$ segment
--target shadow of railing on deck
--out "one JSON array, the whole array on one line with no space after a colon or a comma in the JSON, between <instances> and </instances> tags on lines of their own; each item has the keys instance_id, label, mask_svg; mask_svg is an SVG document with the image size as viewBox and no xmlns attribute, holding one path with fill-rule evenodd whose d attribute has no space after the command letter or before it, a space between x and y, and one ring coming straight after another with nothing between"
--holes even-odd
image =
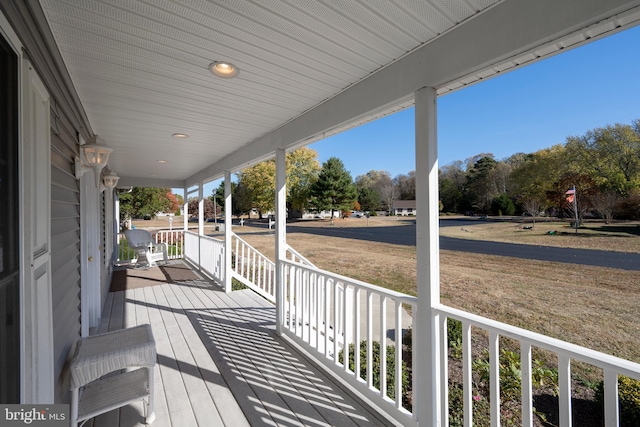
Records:
<instances>
[{"instance_id":1,"label":"shadow of railing on deck","mask_svg":"<svg viewBox=\"0 0 640 427\"><path fill-rule=\"evenodd\" d=\"M203 308L180 309L128 299L128 303L145 305L149 308L169 311L187 316L220 372L203 372L199 367L179 362L181 372L219 383L221 377L231 391L250 424L257 425L276 423L283 426L306 425L382 425L379 420L372 417L370 413L361 410L361 405L334 383L323 379L318 370L300 356L287 344L275 334L275 308L259 306L243 307L222 306L234 302L233 298L227 300L212 301ZM197 281L171 285L182 288L183 295L197 305L202 305L201 284ZM158 360L160 364L175 368L175 360L159 355Z\"/></svg>"}]
</instances>

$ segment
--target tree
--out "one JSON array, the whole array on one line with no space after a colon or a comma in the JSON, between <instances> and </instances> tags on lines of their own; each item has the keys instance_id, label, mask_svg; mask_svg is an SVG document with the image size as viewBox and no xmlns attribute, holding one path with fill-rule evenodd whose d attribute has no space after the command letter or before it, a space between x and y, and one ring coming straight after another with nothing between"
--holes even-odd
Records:
<instances>
[{"instance_id":1,"label":"tree","mask_svg":"<svg viewBox=\"0 0 640 427\"><path fill-rule=\"evenodd\" d=\"M540 150L521 159L518 165L514 167L510 175L510 193L520 205L524 211L532 215L536 215L542 210L555 204L546 196L554 190L554 185L560 178L561 173L568 170L566 148L560 144ZM535 209L533 213L529 208ZM525 209L525 204L529 207Z\"/></svg>"},{"instance_id":2,"label":"tree","mask_svg":"<svg viewBox=\"0 0 640 427\"><path fill-rule=\"evenodd\" d=\"M319 210L331 210L332 219L335 210L341 210L350 209L353 203L357 198L357 192L350 173L346 170L342 161L335 157L330 157L323 165L318 178L311 187L310 193L315 207Z\"/></svg>"},{"instance_id":3,"label":"tree","mask_svg":"<svg viewBox=\"0 0 640 427\"><path fill-rule=\"evenodd\" d=\"M566 191L571 188L575 187L576 191L575 197L577 201L578 223L582 222L585 213L589 211L592 207L591 197L599 192L596 182L588 175L573 172L569 172L562 175L558 181L554 183L553 189L549 191L547 196L550 201L563 212L565 217L570 218L574 218L574 208L572 203L567 200Z\"/></svg>"},{"instance_id":4,"label":"tree","mask_svg":"<svg viewBox=\"0 0 640 427\"><path fill-rule=\"evenodd\" d=\"M398 196L399 200L415 200L416 194L415 171L411 171L406 175L400 174L394 178L394 183L397 188Z\"/></svg>"},{"instance_id":5,"label":"tree","mask_svg":"<svg viewBox=\"0 0 640 427\"><path fill-rule=\"evenodd\" d=\"M318 178L318 174L320 173L321 167L317 159L317 151L304 147L286 154L286 161L287 175L287 179L286 183L287 187L288 201L291 208L302 211L306 210L309 206L310 193L311 187Z\"/></svg>"},{"instance_id":6,"label":"tree","mask_svg":"<svg viewBox=\"0 0 640 427\"><path fill-rule=\"evenodd\" d=\"M385 208L388 212L391 212L393 207L393 202L398 199L398 192L396 187L392 181L388 180L381 180L380 187L379 191Z\"/></svg>"},{"instance_id":7,"label":"tree","mask_svg":"<svg viewBox=\"0 0 640 427\"><path fill-rule=\"evenodd\" d=\"M533 224L535 227L535 222L536 216L540 213L541 209L541 204L539 200L535 198L527 198L522 201L522 208L524 212L532 216L533 220Z\"/></svg>"},{"instance_id":8,"label":"tree","mask_svg":"<svg viewBox=\"0 0 640 427\"><path fill-rule=\"evenodd\" d=\"M276 166L274 160L269 160L244 169L238 173L239 178L239 182L246 190L252 201L252 207L257 209L262 217L262 212L267 212L274 209L275 197L275 180Z\"/></svg>"},{"instance_id":9,"label":"tree","mask_svg":"<svg viewBox=\"0 0 640 427\"><path fill-rule=\"evenodd\" d=\"M146 216L154 216L159 212L167 212L172 211L171 207L173 202L168 196L172 190L165 188L139 187L133 187L130 192L119 192L120 208L122 219L127 218L142 218Z\"/></svg>"},{"instance_id":10,"label":"tree","mask_svg":"<svg viewBox=\"0 0 640 427\"><path fill-rule=\"evenodd\" d=\"M204 220L210 219L214 218L214 205L213 201L209 198L204 198L203 208ZM196 218L199 218L199 199L195 197L188 199L188 207L189 215ZM217 206L218 214L220 213L220 208Z\"/></svg>"},{"instance_id":11,"label":"tree","mask_svg":"<svg viewBox=\"0 0 640 427\"><path fill-rule=\"evenodd\" d=\"M359 189L358 194L358 201L362 209L366 211L377 211L380 207L381 202L380 200L380 196L377 191L373 188L368 187L364 187Z\"/></svg>"},{"instance_id":12,"label":"tree","mask_svg":"<svg viewBox=\"0 0 640 427\"><path fill-rule=\"evenodd\" d=\"M509 196L505 192L493 200L491 205L492 213L495 215L513 215L515 212L515 206L513 202Z\"/></svg>"},{"instance_id":13,"label":"tree","mask_svg":"<svg viewBox=\"0 0 640 427\"><path fill-rule=\"evenodd\" d=\"M317 178L320 168L317 158L317 151L304 147L286 154L287 195L290 208L305 210L308 206L310 188ZM275 201L275 181L276 169L275 160L271 159L245 169L238 173L239 182L245 189L246 194L250 195L253 207L257 209L260 213L273 210Z\"/></svg>"},{"instance_id":14,"label":"tree","mask_svg":"<svg viewBox=\"0 0 640 427\"><path fill-rule=\"evenodd\" d=\"M467 194L472 202L472 206L484 213L488 212L492 201L498 194L496 183L492 172L497 168L497 162L492 155L485 155L477 160L470 169L467 170Z\"/></svg>"},{"instance_id":15,"label":"tree","mask_svg":"<svg viewBox=\"0 0 640 427\"><path fill-rule=\"evenodd\" d=\"M242 215L246 214L251 211L252 207L252 201L250 193L240 182L235 188L232 195L232 214L239 218Z\"/></svg>"},{"instance_id":16,"label":"tree","mask_svg":"<svg viewBox=\"0 0 640 427\"><path fill-rule=\"evenodd\" d=\"M567 138L566 146L569 153L569 158L573 161L580 172L588 174L603 191L613 191L622 196L626 195L631 189L636 188L640 185L640 120L636 120L630 125L616 124L594 129L581 136Z\"/></svg>"},{"instance_id":17,"label":"tree","mask_svg":"<svg viewBox=\"0 0 640 427\"><path fill-rule=\"evenodd\" d=\"M443 205L442 210L446 212L456 212L461 213L470 208L471 206L465 202L465 196L466 178L464 170L462 168L462 161L456 161L439 169L439 189L440 201Z\"/></svg>"},{"instance_id":18,"label":"tree","mask_svg":"<svg viewBox=\"0 0 640 427\"><path fill-rule=\"evenodd\" d=\"M612 192L607 192L605 193L598 193L591 196L591 202L594 209L602 218L607 225L612 221L614 214L616 208L619 202L620 198L616 193Z\"/></svg>"},{"instance_id":19,"label":"tree","mask_svg":"<svg viewBox=\"0 0 640 427\"><path fill-rule=\"evenodd\" d=\"M375 187L382 176L386 176L390 177L389 172L385 171L371 170L365 174L357 176L355 180L355 183L358 188L375 188Z\"/></svg>"},{"instance_id":20,"label":"tree","mask_svg":"<svg viewBox=\"0 0 640 427\"><path fill-rule=\"evenodd\" d=\"M167 193L167 199L169 199L169 210L168 212L174 213L180 210L180 203L178 202L178 198L169 190Z\"/></svg>"},{"instance_id":21,"label":"tree","mask_svg":"<svg viewBox=\"0 0 640 427\"><path fill-rule=\"evenodd\" d=\"M249 193L244 185L231 181L232 207L232 214L238 218L247 213L252 209L252 201ZM217 205L224 211L225 201L225 181L223 180L217 188L213 190L213 195L209 198L213 201L215 199Z\"/></svg>"}]
</instances>

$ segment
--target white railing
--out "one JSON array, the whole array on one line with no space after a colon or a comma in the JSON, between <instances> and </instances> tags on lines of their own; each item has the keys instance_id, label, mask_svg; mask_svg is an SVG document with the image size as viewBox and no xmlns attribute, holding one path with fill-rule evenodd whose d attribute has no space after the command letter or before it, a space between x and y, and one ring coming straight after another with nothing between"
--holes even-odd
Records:
<instances>
[{"instance_id":1,"label":"white railing","mask_svg":"<svg viewBox=\"0 0 640 427\"><path fill-rule=\"evenodd\" d=\"M303 264L312 267L316 267L314 264L293 248L291 246L287 245L287 247L285 251L285 258L294 262L302 263Z\"/></svg>"},{"instance_id":2,"label":"white railing","mask_svg":"<svg viewBox=\"0 0 640 427\"><path fill-rule=\"evenodd\" d=\"M206 236L199 236L200 254L200 269L215 279L220 283L224 283L225 278L224 257L224 240L221 240Z\"/></svg>"},{"instance_id":3,"label":"white railing","mask_svg":"<svg viewBox=\"0 0 640 427\"><path fill-rule=\"evenodd\" d=\"M394 361L413 361L410 368L414 376L426 374L431 369L418 363L421 359L404 339L404 331L414 326L406 308L415 316L417 312L416 298L316 268L294 249L287 247L287 259L281 261L284 299L283 332L339 376L365 394L399 422L408 426L416 426L413 410L403 399L403 376L402 363L395 363L391 377L387 352L379 349L393 349ZM431 351L440 353L440 398L443 420L449 418L448 395L449 391L447 321L452 319L462 322L463 409L465 427L473 425L473 397L471 329L481 330L489 336L489 394L491 426L500 426L500 338L505 337L516 341L520 345L522 426L534 426L532 349L550 351L558 360L558 379L559 427L572 427L571 361L579 361L601 369L604 374L604 426L609 427L619 426L618 397L618 375L640 380L640 364L632 362L439 304L430 314L440 322L440 342ZM220 282L224 282L224 241L190 232L162 230L156 234L156 240L176 247L173 257L185 257ZM275 303L275 264L237 235L232 234L233 261L231 276ZM419 405L420 397L414 387L411 401ZM345 352L349 355L350 363L345 362ZM387 384L387 378L393 378L393 384ZM380 372L376 379L374 371Z\"/></svg>"},{"instance_id":4,"label":"white railing","mask_svg":"<svg viewBox=\"0 0 640 427\"><path fill-rule=\"evenodd\" d=\"M152 235L156 243L165 243L167 246L167 254L169 259L179 259L184 257L184 230L159 230L157 231L152 231ZM119 233L117 236L117 255L116 262L130 262L137 256L135 251L129 247L124 233Z\"/></svg>"},{"instance_id":5,"label":"white railing","mask_svg":"<svg viewBox=\"0 0 640 427\"><path fill-rule=\"evenodd\" d=\"M184 234L184 257L191 262L196 265L200 265L200 250L199 237L200 237L197 233L186 231Z\"/></svg>"},{"instance_id":6,"label":"white railing","mask_svg":"<svg viewBox=\"0 0 640 427\"><path fill-rule=\"evenodd\" d=\"M237 235L234 233L232 236L232 246L233 250L232 263L232 277L238 280L248 287L264 297L270 301L275 302L275 263L270 260Z\"/></svg>"},{"instance_id":7,"label":"white railing","mask_svg":"<svg viewBox=\"0 0 640 427\"><path fill-rule=\"evenodd\" d=\"M283 331L291 338L351 385L358 388L400 422L406 425L414 425L411 408L407 409L403 398L403 363L395 363L393 375L389 376L387 352L387 346L393 343L393 360L398 361L408 360L402 343L404 330L411 327L411 318L405 310L405 305L415 310L416 298L288 260L282 261L285 302ZM345 363L345 354L353 353L353 362ZM379 368L373 366L377 357L379 353ZM376 379L372 373L379 370L380 374ZM394 378L392 385L387 383L387 378Z\"/></svg>"},{"instance_id":8,"label":"white railing","mask_svg":"<svg viewBox=\"0 0 640 427\"><path fill-rule=\"evenodd\" d=\"M165 243L167 246L168 259L179 259L184 257L184 230L158 230L155 234L155 243Z\"/></svg>"},{"instance_id":9,"label":"white railing","mask_svg":"<svg viewBox=\"0 0 640 427\"><path fill-rule=\"evenodd\" d=\"M472 414L472 382L471 327L478 328L487 332L489 336L490 379L491 425L496 427L500 422L500 341L500 337L507 337L517 341L520 346L521 368L521 382L522 426L533 426L532 355L532 348L545 350L557 355L558 368L559 427L568 427L572 425L571 372L571 361L580 361L602 369L604 373L605 427L619 426L618 399L618 376L621 375L640 380L640 364L629 361L556 339L452 308L444 306L440 306L432 312L439 317L442 334L441 346L447 349L447 317L462 322L463 384L463 406L465 427L473 425ZM445 356L441 374L441 384L448 384L448 371ZM446 394L447 390L442 390L443 414L448 414ZM415 366L418 372L426 371L429 367Z\"/></svg>"}]
</instances>

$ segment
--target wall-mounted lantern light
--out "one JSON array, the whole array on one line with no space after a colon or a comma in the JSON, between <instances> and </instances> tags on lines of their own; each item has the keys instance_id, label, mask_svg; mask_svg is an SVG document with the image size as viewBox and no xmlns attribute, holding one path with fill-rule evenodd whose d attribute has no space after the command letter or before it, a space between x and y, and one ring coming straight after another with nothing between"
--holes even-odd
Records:
<instances>
[{"instance_id":1,"label":"wall-mounted lantern light","mask_svg":"<svg viewBox=\"0 0 640 427\"><path fill-rule=\"evenodd\" d=\"M80 156L75 158L75 175L78 180L83 174L89 170L94 170L94 173L96 181L96 187L99 187L101 170L107 165L110 155L113 150L114 149L98 144L98 141L102 142L102 140L95 135L88 143L80 146Z\"/></svg>"},{"instance_id":2,"label":"wall-mounted lantern light","mask_svg":"<svg viewBox=\"0 0 640 427\"><path fill-rule=\"evenodd\" d=\"M103 185L100 186L100 190L103 191L108 189L112 190L113 189L117 186L118 181L120 178L115 172L111 171L110 170L108 174L104 176L103 177Z\"/></svg>"}]
</instances>

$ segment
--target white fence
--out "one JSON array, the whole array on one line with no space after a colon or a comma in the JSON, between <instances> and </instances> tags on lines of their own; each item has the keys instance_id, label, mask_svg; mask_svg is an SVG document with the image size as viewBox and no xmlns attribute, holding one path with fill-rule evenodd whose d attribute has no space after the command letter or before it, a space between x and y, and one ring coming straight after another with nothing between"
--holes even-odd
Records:
<instances>
[{"instance_id":1,"label":"white fence","mask_svg":"<svg viewBox=\"0 0 640 427\"><path fill-rule=\"evenodd\" d=\"M232 234L232 246L233 250L232 265L232 277L241 282L270 301L275 302L275 295L276 291L275 286L275 263L270 260L241 238L235 234Z\"/></svg>"},{"instance_id":2,"label":"white fence","mask_svg":"<svg viewBox=\"0 0 640 427\"><path fill-rule=\"evenodd\" d=\"M618 397L618 374L640 380L640 364L632 362L556 339L448 307L441 306L432 313L439 316L443 333L440 345L447 349L446 323L448 317L462 322L463 388L464 426L472 426L472 377L471 332L473 326L489 333L489 342L491 425L497 427L500 423L500 337L506 337L517 341L520 345L522 426L533 426L532 348L550 351L558 357L558 373L559 427L572 427L572 409L571 386L572 377L571 360L584 362L603 370L604 374L605 427L619 426ZM448 381L447 359L443 358L441 384L446 385ZM443 413L448 414L446 394L448 390L442 390ZM427 371L428 367L414 366L420 372Z\"/></svg>"},{"instance_id":3,"label":"white fence","mask_svg":"<svg viewBox=\"0 0 640 427\"><path fill-rule=\"evenodd\" d=\"M198 266L200 270L216 280L220 283L224 283L225 278L224 257L224 241L207 236L201 236L196 233L187 231L185 234L185 258L189 261Z\"/></svg>"},{"instance_id":4,"label":"white fence","mask_svg":"<svg viewBox=\"0 0 640 427\"><path fill-rule=\"evenodd\" d=\"M220 283L224 283L225 278L224 257L224 242L225 241L206 236L200 236L199 244L200 246L200 269L215 279Z\"/></svg>"},{"instance_id":5,"label":"white fence","mask_svg":"<svg viewBox=\"0 0 640 427\"><path fill-rule=\"evenodd\" d=\"M405 408L402 389L407 386L406 379L403 384L403 360L409 363L408 352L403 343L404 332L411 327L411 319L405 308L415 310L416 298L295 262L287 260L282 262L283 269L285 301L283 329L285 333L349 383L358 388L400 422L406 425L414 425L410 408ZM392 359L396 362L391 370L387 351L392 351ZM346 359L353 362L345 363L345 353L349 355ZM379 374L375 379L373 372L379 370Z\"/></svg>"},{"instance_id":6,"label":"white fence","mask_svg":"<svg viewBox=\"0 0 640 427\"><path fill-rule=\"evenodd\" d=\"M199 234L187 231L184 235L184 257L195 265L199 265L200 261L200 255Z\"/></svg>"}]
</instances>

